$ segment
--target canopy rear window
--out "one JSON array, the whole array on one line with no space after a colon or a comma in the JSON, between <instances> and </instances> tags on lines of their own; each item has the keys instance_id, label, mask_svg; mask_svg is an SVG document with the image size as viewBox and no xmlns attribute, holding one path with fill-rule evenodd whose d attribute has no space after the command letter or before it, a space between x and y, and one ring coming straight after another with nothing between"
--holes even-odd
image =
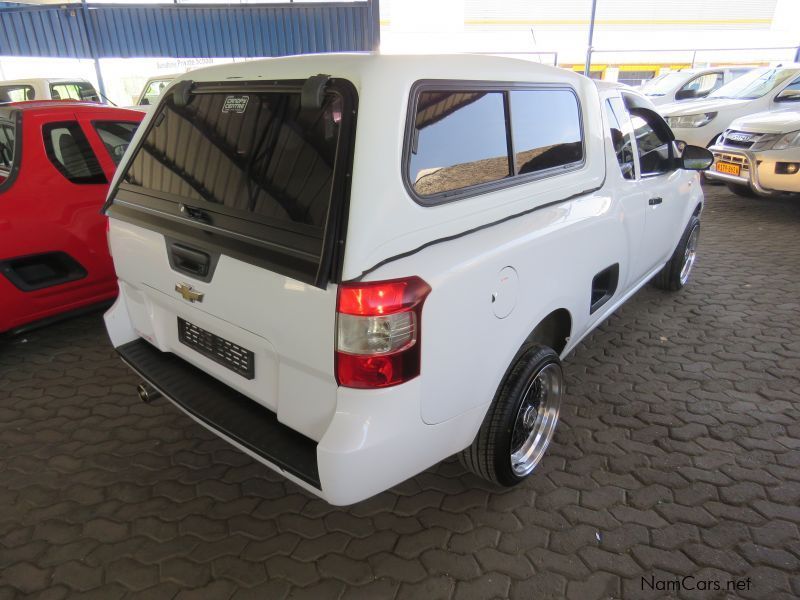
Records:
<instances>
[{"instance_id":1,"label":"canopy rear window","mask_svg":"<svg viewBox=\"0 0 800 600\"><path fill-rule=\"evenodd\" d=\"M346 96L328 89L320 106L301 106L302 82L280 84L276 87L256 84L225 88L212 84L195 84L185 104L170 94L164 98L125 171L113 204L137 205L207 232L198 238L205 241L212 232L221 244L227 236L231 241L253 243L260 248L249 256L266 256L269 268L303 280L319 283L331 202L337 188L336 175Z\"/></svg>"}]
</instances>

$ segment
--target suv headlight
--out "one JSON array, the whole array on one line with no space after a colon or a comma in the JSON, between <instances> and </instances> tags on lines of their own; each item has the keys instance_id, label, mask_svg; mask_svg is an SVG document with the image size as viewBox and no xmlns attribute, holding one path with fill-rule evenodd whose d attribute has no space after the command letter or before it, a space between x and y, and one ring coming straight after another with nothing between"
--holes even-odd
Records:
<instances>
[{"instance_id":1,"label":"suv headlight","mask_svg":"<svg viewBox=\"0 0 800 600\"><path fill-rule=\"evenodd\" d=\"M716 116L718 112L710 112L708 113L702 113L687 115L666 117L666 121L671 128L695 128L704 126L713 120Z\"/></svg>"},{"instance_id":2,"label":"suv headlight","mask_svg":"<svg viewBox=\"0 0 800 600\"><path fill-rule=\"evenodd\" d=\"M782 137L773 145L772 150L781 150L786 149L792 147L796 147L800 146L800 130L787 133Z\"/></svg>"}]
</instances>

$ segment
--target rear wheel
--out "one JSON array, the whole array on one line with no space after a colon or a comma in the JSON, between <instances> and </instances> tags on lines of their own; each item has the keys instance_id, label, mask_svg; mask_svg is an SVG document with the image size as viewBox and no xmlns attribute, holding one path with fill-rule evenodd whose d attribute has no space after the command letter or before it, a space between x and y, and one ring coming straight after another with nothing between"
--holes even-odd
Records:
<instances>
[{"instance_id":1,"label":"rear wheel","mask_svg":"<svg viewBox=\"0 0 800 600\"><path fill-rule=\"evenodd\" d=\"M474 442L460 454L460 460L469 470L491 482L509 487L517 484L530 475L542 459L552 439L558 421L564 386L563 373L558 355L551 348L536 344L525 349L510 371L487 414Z\"/></svg>"},{"instance_id":2,"label":"rear wheel","mask_svg":"<svg viewBox=\"0 0 800 600\"><path fill-rule=\"evenodd\" d=\"M658 288L670 291L676 291L682 289L688 281L697 257L697 246L699 237L700 223L698 216L692 216L671 258L658 274L653 278L653 284Z\"/></svg>"},{"instance_id":3,"label":"rear wheel","mask_svg":"<svg viewBox=\"0 0 800 600\"><path fill-rule=\"evenodd\" d=\"M743 197L750 197L748 198L756 197L756 193L752 189L749 184L726 183L727 188L732 192L737 195Z\"/></svg>"}]
</instances>

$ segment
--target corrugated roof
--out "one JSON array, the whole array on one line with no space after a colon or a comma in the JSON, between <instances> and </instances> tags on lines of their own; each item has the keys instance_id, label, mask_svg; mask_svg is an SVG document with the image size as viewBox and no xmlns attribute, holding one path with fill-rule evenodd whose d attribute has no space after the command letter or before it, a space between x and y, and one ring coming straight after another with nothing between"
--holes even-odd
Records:
<instances>
[{"instance_id":1,"label":"corrugated roof","mask_svg":"<svg viewBox=\"0 0 800 600\"><path fill-rule=\"evenodd\" d=\"M349 2L345 3L319 3L216 5L89 5L85 12L80 5L62 6L20 6L0 9L0 56L52 56L76 58L92 58L91 46L83 25L84 13L100 58L165 57L258 57L324 52L372 50L377 44L379 33L376 6L371 2Z\"/></svg>"}]
</instances>

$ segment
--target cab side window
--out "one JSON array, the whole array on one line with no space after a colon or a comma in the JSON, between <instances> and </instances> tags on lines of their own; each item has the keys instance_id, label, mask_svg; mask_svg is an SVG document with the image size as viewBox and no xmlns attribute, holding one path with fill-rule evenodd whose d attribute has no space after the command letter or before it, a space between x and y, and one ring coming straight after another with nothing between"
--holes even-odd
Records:
<instances>
[{"instance_id":1,"label":"cab side window","mask_svg":"<svg viewBox=\"0 0 800 600\"><path fill-rule=\"evenodd\" d=\"M702 98L723 85L723 73L709 73L696 77L685 84L676 94L676 100L698 98Z\"/></svg>"},{"instance_id":2,"label":"cab side window","mask_svg":"<svg viewBox=\"0 0 800 600\"><path fill-rule=\"evenodd\" d=\"M632 138L632 128L629 113L619 98L613 98L606 101L606 111L615 152L623 177L629 180L635 179L635 171Z\"/></svg>"},{"instance_id":3,"label":"cab side window","mask_svg":"<svg viewBox=\"0 0 800 600\"><path fill-rule=\"evenodd\" d=\"M776 100L783 101L796 101L800 100L800 77L798 77L787 86L777 96Z\"/></svg>"},{"instance_id":4,"label":"cab side window","mask_svg":"<svg viewBox=\"0 0 800 600\"><path fill-rule=\"evenodd\" d=\"M72 122L49 123L43 127L44 142L47 155L50 161L61 174L72 183L79 184L88 184L107 183L107 180L93 151L78 122Z\"/></svg>"},{"instance_id":5,"label":"cab side window","mask_svg":"<svg viewBox=\"0 0 800 600\"><path fill-rule=\"evenodd\" d=\"M673 136L666 122L655 112L647 108L636 106L636 100L625 94L625 104L629 110L639 158L640 170L643 177L656 175L672 171L675 167L672 146Z\"/></svg>"}]
</instances>

